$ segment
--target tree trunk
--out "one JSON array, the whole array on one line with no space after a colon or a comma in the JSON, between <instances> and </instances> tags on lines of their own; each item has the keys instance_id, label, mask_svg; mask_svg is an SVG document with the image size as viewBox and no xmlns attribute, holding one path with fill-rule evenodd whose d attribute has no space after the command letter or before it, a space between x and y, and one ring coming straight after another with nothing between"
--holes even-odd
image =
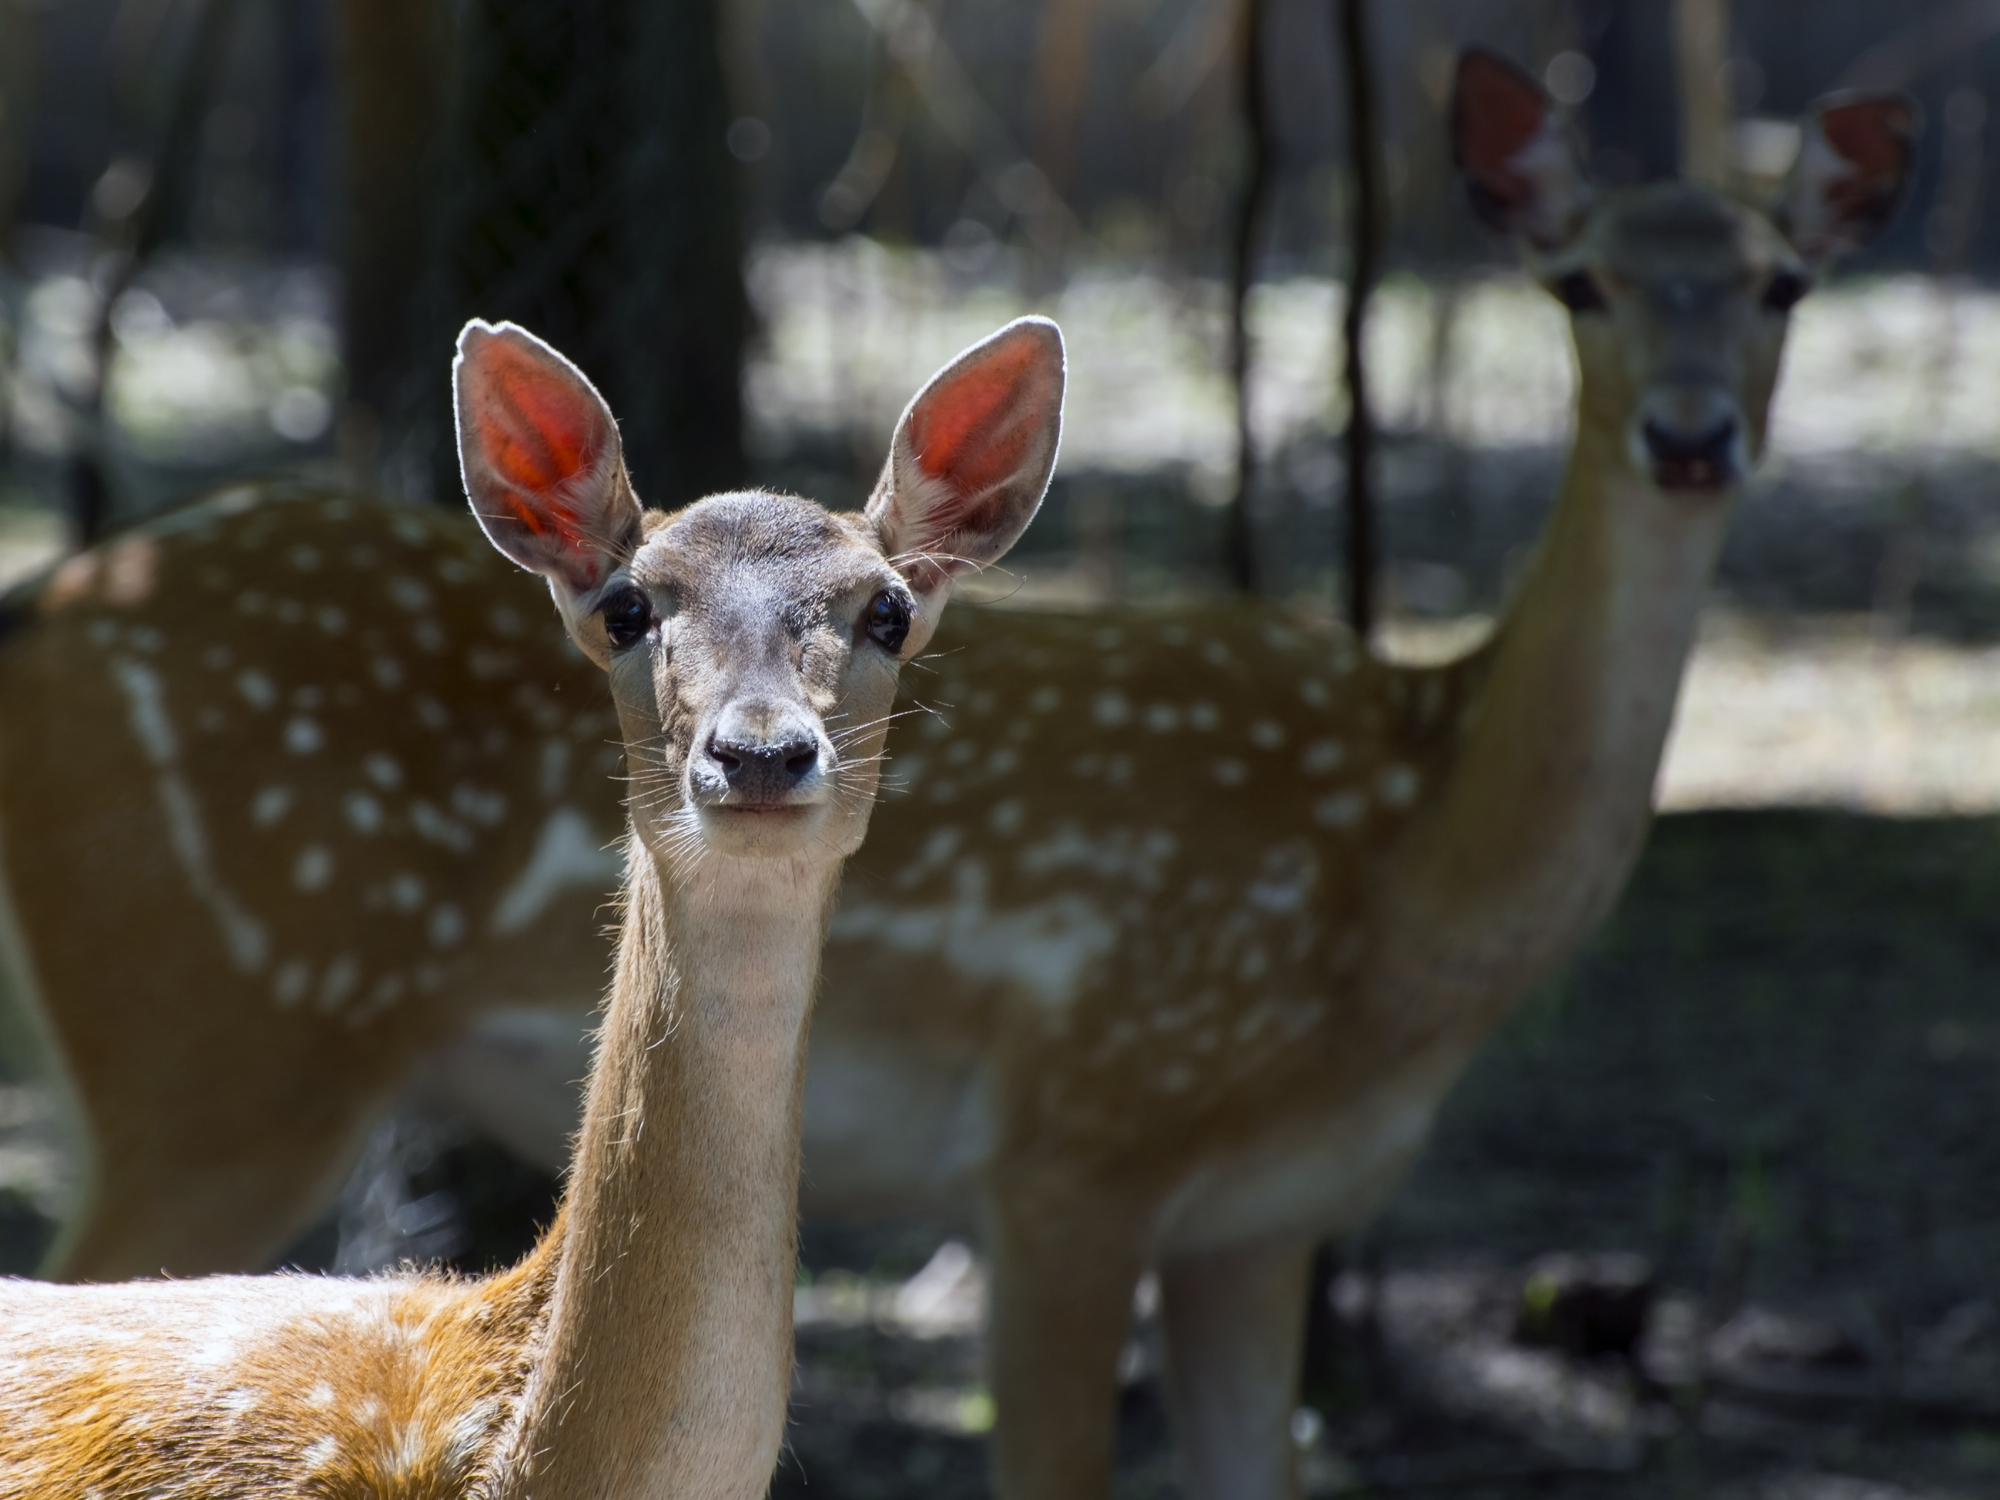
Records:
<instances>
[{"instance_id":1,"label":"tree trunk","mask_svg":"<svg viewBox=\"0 0 2000 1500\"><path fill-rule=\"evenodd\" d=\"M422 374L410 333L426 280L436 160L451 91L453 31L445 0L342 0L336 18L336 46L341 85L343 335L349 389L341 423L341 444L358 480L373 482L379 475L384 422L409 402L409 385Z\"/></svg>"},{"instance_id":2,"label":"tree trunk","mask_svg":"<svg viewBox=\"0 0 2000 1500\"><path fill-rule=\"evenodd\" d=\"M469 315L520 322L575 359L621 416L626 461L644 498L671 507L742 482L741 352L747 321L737 174L724 142L730 117L718 0L471 0L462 13L458 86L447 148L432 298L421 346L411 353L439 494L456 495L457 478L445 400L444 360L457 324Z\"/></svg>"},{"instance_id":3,"label":"tree trunk","mask_svg":"<svg viewBox=\"0 0 2000 1500\"><path fill-rule=\"evenodd\" d=\"M1730 178L1729 147L1730 107L1723 70L1728 57L1729 26L1727 0L1675 0L1675 38L1681 121L1681 175L1688 180L1726 188Z\"/></svg>"}]
</instances>

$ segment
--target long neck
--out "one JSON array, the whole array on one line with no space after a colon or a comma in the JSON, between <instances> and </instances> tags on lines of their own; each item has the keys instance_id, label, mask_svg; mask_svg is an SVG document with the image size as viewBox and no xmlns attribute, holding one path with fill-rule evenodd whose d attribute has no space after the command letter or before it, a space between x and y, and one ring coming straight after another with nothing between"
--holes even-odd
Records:
<instances>
[{"instance_id":1,"label":"long neck","mask_svg":"<svg viewBox=\"0 0 2000 1500\"><path fill-rule=\"evenodd\" d=\"M1651 793L1703 593L1722 539L1729 506L1720 496L1664 493L1625 461L1621 433L1583 425L1539 552L1487 654L1471 720L1439 794L1385 862L1375 889L1379 1000L1426 1024L1489 1019L1564 955L1616 897L1650 819Z\"/></svg>"},{"instance_id":2,"label":"long neck","mask_svg":"<svg viewBox=\"0 0 2000 1500\"><path fill-rule=\"evenodd\" d=\"M837 865L720 860L693 871L674 888L634 839L616 976L558 1238L549 1324L509 1450L510 1496L672 1495L687 1500L753 1500L767 1489L779 1447L789 1387L800 1120L806 1026Z\"/></svg>"}]
</instances>

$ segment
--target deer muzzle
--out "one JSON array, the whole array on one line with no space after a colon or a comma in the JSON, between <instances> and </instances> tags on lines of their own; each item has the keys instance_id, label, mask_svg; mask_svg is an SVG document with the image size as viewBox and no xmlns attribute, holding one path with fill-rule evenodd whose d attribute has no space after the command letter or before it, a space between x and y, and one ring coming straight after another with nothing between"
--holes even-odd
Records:
<instances>
[{"instance_id":1,"label":"deer muzzle","mask_svg":"<svg viewBox=\"0 0 2000 1500\"><path fill-rule=\"evenodd\" d=\"M1748 467L1743 423L1735 402L1713 388L1655 389L1641 404L1636 424L1635 456L1661 489L1671 491L1716 492L1739 484Z\"/></svg>"},{"instance_id":2,"label":"deer muzzle","mask_svg":"<svg viewBox=\"0 0 2000 1500\"><path fill-rule=\"evenodd\" d=\"M801 705L766 699L737 699L724 706L690 758L688 772L690 799L696 807L755 812L775 811L814 805L826 799L833 754L815 715Z\"/></svg>"}]
</instances>

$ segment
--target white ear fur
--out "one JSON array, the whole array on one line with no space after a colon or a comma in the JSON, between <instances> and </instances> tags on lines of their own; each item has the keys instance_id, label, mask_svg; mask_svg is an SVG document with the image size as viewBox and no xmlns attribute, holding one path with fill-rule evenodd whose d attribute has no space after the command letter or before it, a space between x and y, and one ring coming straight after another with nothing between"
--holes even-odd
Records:
<instances>
[{"instance_id":1,"label":"white ear fur","mask_svg":"<svg viewBox=\"0 0 2000 1500\"><path fill-rule=\"evenodd\" d=\"M1011 547L1033 518L1050 482L1059 446L1066 364L1060 329L1046 318L1022 317L961 354L931 379L910 404L896 426L884 472L866 512L885 551L926 604L945 595L942 585L960 574L990 565Z\"/></svg>"},{"instance_id":2,"label":"white ear fur","mask_svg":"<svg viewBox=\"0 0 2000 1500\"><path fill-rule=\"evenodd\" d=\"M494 546L516 563L547 578L568 623L578 600L594 590L637 549L642 514L625 475L616 423L602 397L576 367L546 343L512 323L489 324L475 318L461 332L453 369L455 421L463 481L474 515Z\"/></svg>"}]
</instances>

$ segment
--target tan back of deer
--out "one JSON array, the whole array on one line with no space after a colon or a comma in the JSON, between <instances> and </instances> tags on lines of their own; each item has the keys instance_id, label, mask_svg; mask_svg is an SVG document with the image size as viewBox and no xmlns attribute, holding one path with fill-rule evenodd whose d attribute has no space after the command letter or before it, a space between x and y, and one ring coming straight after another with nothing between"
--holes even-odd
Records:
<instances>
[{"instance_id":1,"label":"tan back of deer","mask_svg":"<svg viewBox=\"0 0 2000 1500\"><path fill-rule=\"evenodd\" d=\"M896 430L880 487L860 516L761 492L713 496L673 514L643 513L624 474L616 422L580 372L519 328L468 325L455 371L461 461L472 506L494 547L546 579L571 641L609 689L628 785L618 958L567 1192L555 1223L522 1265L482 1281L410 1274L370 1280L280 1276L75 1287L16 1281L0 1284L0 1489L6 1495L486 1497L663 1495L752 1500L768 1488L788 1400L801 1090L820 948L841 865L866 833L899 669L929 639L956 573L1002 555L1035 513L1055 460L1064 366L1054 325L1025 319L965 353L918 394ZM147 769L113 759L77 768L141 783L130 817L161 818L200 933L113 934L104 948L219 938L232 971L264 981L266 1008L404 1046L419 1033L394 1020L450 995L449 955L470 942L457 908L401 904L439 960L415 960L402 945L319 947L311 904L346 866L376 893L362 902L379 923L398 914L397 889L445 876L396 842L398 829L472 858L466 827L505 821L480 767L527 724L556 745L577 726L538 711L522 662L472 643L522 634L493 598L470 619L437 601L484 578L459 553L406 573L393 511L378 506L307 512L317 531L285 552L295 573L337 572L351 585L294 618L294 596L247 614L361 648L343 660L306 654L327 676L279 705L259 663L279 646L254 627L227 656L171 611L116 619L118 591L193 572L213 591L239 551L269 563L270 534L211 507L112 553L106 575L40 594L52 617L117 621L83 676L112 686ZM286 869L236 859L241 833L207 821L204 739L247 717L295 758L353 754L360 777L340 797L347 837L310 826ZM423 656L446 654L511 705L463 740ZM448 808L422 799L442 765L475 790ZM282 826L297 792L269 783L250 790ZM353 840L380 836L387 859L364 874ZM405 706L401 733L380 733L384 696ZM64 1061L87 1080L96 1057L72 1050ZM240 1051L232 1070L256 1073L266 1060ZM289 876L291 899L272 900L266 883ZM14 981L33 981L17 944Z\"/></svg>"},{"instance_id":2,"label":"tan back of deer","mask_svg":"<svg viewBox=\"0 0 2000 1500\"><path fill-rule=\"evenodd\" d=\"M1581 375L1576 450L1539 554L1494 639L1469 659L1428 671L1371 662L1344 636L1254 604L1072 616L967 611L935 637L934 675L912 674L899 707L949 705L896 729L897 766L833 920L806 1102L809 1210L924 1212L979 1227L994 1261L998 1476L1008 1496L1101 1496L1107 1486L1115 1370L1135 1276L1160 1266L1175 1399L1194 1489L1204 1496L1284 1495L1306 1256L1314 1239L1364 1220L1414 1158L1436 1105L1493 1022L1573 947L1615 896L1639 846L1682 663L1734 490L1760 449L1788 311L1817 266L1886 216L1908 162L1910 114L1898 101L1847 100L1814 112L1795 184L1772 215L1673 183L1590 200L1540 90L1501 62L1475 53L1460 69L1457 142L1479 206L1520 240L1530 268L1572 307ZM97 1028L110 1036L77 1071L100 1175L59 1272L124 1274L182 1247L210 1256L268 1254L322 1202L381 1099L426 1056L468 1108L523 1141L523 1115L561 1120L562 1048L538 1070L531 1026L498 1010L587 985L603 953L566 937L543 969L525 957L536 933L575 931L607 883L587 852L616 816L592 776L587 675L526 635L504 640L538 690L519 707L472 672L473 652L501 648L481 622L511 600L499 578L473 584L438 663L452 714L496 716L507 752L475 762L481 731L455 734L407 787L463 832L459 850L409 824L398 861L423 857L426 902L394 927L396 973L439 965L433 989L358 1014L312 987L289 1006L227 965L223 927L177 849L123 687L107 662L92 737L114 743L164 896L132 899L130 920L204 946L173 988L104 984L64 917L113 871L76 838L23 858L12 830L67 774L60 750L0 744L0 828L45 1008L72 1058ZM347 944L381 926L364 894L403 868L346 819L342 799L367 787L360 745L341 762L278 752L275 720L233 771L185 764L268 871L225 886L314 913L314 987ZM265 599L339 602L335 573L299 573L285 558L347 501L263 504L220 528L265 530L194 614L236 641L259 626L230 603L259 574L286 580ZM0 693L46 648L56 682L104 616L125 631L184 591L179 581L120 607L106 550L82 622L54 604L0 658ZM327 1121L266 1155L231 1071L253 1048L299 1060L256 1108L311 1108ZM196 1172L255 1174L265 1214L202 1224L173 1195ZM315 839L358 870L311 893L287 883ZM259 827L253 802L267 779L293 788L314 821ZM425 584L460 553L443 525L398 563ZM145 1049L90 1016L155 1008ZM137 1172L138 1136L164 1125L178 1160ZM546 1108L509 1113L501 1096L540 1071ZM183 1090L215 1113L173 1134ZM164 536L165 581L201 565ZM459 915L435 946L432 907L448 900ZM54 980L43 944L79 950Z\"/></svg>"}]
</instances>

